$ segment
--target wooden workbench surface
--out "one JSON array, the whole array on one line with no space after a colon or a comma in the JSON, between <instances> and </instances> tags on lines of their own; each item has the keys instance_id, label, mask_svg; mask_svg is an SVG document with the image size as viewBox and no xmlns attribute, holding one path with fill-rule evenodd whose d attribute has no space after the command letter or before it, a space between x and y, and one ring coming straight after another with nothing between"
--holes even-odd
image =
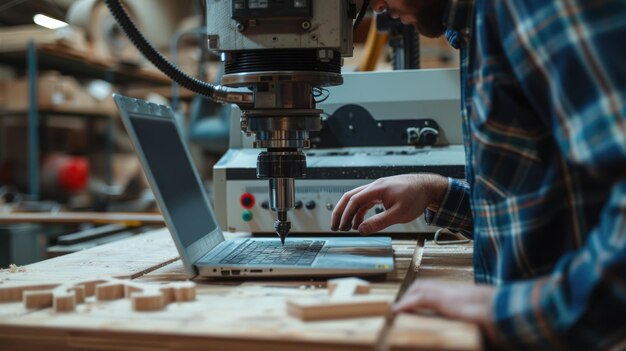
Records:
<instances>
[{"instance_id":1,"label":"wooden workbench surface","mask_svg":"<svg viewBox=\"0 0 626 351\"><path fill-rule=\"evenodd\" d=\"M0 303L0 350L150 350L191 350L195 349L228 350L300 350L313 349L336 350L429 350L434 349L457 350L474 350L480 347L479 333L475 326L432 317L401 315L392 322L380 317L314 322L304 322L287 315L285 302L288 297L321 296L328 294L323 280L249 280L244 282L197 279L198 289L196 302L173 303L160 312L133 312L127 299L101 303L89 300L70 313L56 313L52 309L28 310L20 303ZM0 286L81 280L108 277L122 277L155 284L188 279L167 229L162 229L106 245L26 266L16 272L0 272ZM416 240L394 241L396 270L385 278L372 281L372 294L392 301L415 278L441 279L463 282L472 282L471 246L464 245L444 246L425 245L416 247Z\"/></svg>"}]
</instances>

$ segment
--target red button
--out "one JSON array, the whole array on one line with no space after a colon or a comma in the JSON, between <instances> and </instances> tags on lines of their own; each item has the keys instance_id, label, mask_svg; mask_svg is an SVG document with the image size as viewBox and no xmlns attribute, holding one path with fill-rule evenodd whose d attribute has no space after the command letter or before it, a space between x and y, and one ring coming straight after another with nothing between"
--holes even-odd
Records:
<instances>
[{"instance_id":1,"label":"red button","mask_svg":"<svg viewBox=\"0 0 626 351\"><path fill-rule=\"evenodd\" d=\"M240 198L240 202L243 208L249 209L253 207L255 203L255 199L253 195L251 193L245 192Z\"/></svg>"}]
</instances>

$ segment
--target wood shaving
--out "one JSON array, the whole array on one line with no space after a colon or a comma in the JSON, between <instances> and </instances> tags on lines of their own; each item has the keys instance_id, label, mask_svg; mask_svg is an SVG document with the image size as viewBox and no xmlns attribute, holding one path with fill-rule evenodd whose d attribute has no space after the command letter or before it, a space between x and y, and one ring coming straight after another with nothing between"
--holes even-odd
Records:
<instances>
[{"instance_id":1,"label":"wood shaving","mask_svg":"<svg viewBox=\"0 0 626 351\"><path fill-rule=\"evenodd\" d=\"M9 267L10 268L0 269L0 272L16 273L20 272L26 272L26 268L18 266L15 264L10 264Z\"/></svg>"}]
</instances>

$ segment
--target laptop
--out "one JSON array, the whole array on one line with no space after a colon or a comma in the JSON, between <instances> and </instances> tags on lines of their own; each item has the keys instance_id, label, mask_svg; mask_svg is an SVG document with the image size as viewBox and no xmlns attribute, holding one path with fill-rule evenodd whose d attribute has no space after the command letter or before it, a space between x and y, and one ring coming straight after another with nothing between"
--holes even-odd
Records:
<instances>
[{"instance_id":1,"label":"laptop","mask_svg":"<svg viewBox=\"0 0 626 351\"><path fill-rule=\"evenodd\" d=\"M301 276L305 277L322 276L359 276L383 274L392 271L394 267L391 239L386 237L288 237L283 247L278 238L243 238L226 240L217 222L204 186L181 136L172 111L169 107L115 94L114 98L147 178L188 274L209 277L272 277Z\"/></svg>"}]
</instances>

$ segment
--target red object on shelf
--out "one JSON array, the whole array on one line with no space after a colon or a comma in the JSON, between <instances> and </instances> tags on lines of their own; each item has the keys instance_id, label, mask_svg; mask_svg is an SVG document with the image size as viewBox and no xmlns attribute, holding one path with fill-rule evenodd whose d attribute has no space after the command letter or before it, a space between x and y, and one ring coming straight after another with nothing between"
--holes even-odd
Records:
<instances>
[{"instance_id":1,"label":"red object on shelf","mask_svg":"<svg viewBox=\"0 0 626 351\"><path fill-rule=\"evenodd\" d=\"M58 179L59 186L65 190L74 192L82 190L87 186L89 175L89 163L87 159L82 157L74 157L61 166L59 170Z\"/></svg>"},{"instance_id":2,"label":"red object on shelf","mask_svg":"<svg viewBox=\"0 0 626 351\"><path fill-rule=\"evenodd\" d=\"M253 194L247 192L243 194L242 194L240 198L240 203L244 208L249 209L253 207L255 203L255 199Z\"/></svg>"},{"instance_id":3,"label":"red object on shelf","mask_svg":"<svg viewBox=\"0 0 626 351\"><path fill-rule=\"evenodd\" d=\"M52 192L68 192L72 193L79 192L87 188L90 176L90 165L89 160L85 157L68 155L57 153L52 153L43 157L41 169L41 180L42 190L46 190Z\"/></svg>"}]
</instances>

